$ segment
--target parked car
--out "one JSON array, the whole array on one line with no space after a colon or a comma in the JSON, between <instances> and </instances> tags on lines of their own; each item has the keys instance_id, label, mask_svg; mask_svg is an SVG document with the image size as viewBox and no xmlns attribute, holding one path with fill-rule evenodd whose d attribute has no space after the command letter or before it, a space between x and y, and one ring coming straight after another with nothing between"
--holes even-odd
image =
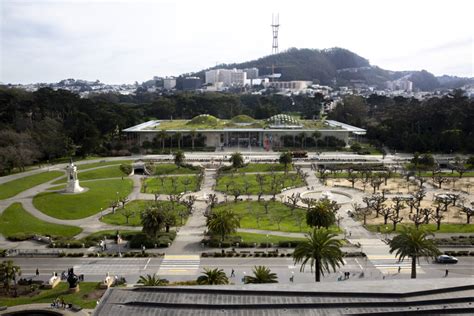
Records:
<instances>
[{"instance_id":1,"label":"parked car","mask_svg":"<svg viewBox=\"0 0 474 316\"><path fill-rule=\"evenodd\" d=\"M452 263L454 264L458 262L458 259L452 256L446 255L441 255L437 257L436 260L437 263Z\"/></svg>"}]
</instances>

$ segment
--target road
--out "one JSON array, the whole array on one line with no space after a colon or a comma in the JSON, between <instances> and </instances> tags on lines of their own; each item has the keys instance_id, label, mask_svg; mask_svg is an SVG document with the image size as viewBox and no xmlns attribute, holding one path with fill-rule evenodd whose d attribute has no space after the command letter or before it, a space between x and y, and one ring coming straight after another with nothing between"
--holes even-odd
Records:
<instances>
[{"instance_id":1,"label":"road","mask_svg":"<svg viewBox=\"0 0 474 316\"><path fill-rule=\"evenodd\" d=\"M76 274L84 274L86 281L102 281L108 271L112 275L124 276L129 284L136 283L140 275L157 273L161 277L173 281L195 280L204 267L221 268L230 276L232 268L235 272L235 277L231 278L233 283L241 285L243 276L250 275L253 267L257 265L265 265L278 275L280 283L290 283L290 277L294 275L294 283L314 283L314 277L309 266L301 273L298 266L294 266L292 258L201 258L195 255L168 255L164 258L19 258L10 258L21 267L23 277L34 276L37 268L40 272L40 278L46 281L53 272L60 273L73 266ZM401 263L391 260L384 263L384 268L380 270L380 265L376 267L371 261L363 258L345 258L345 265L336 273L332 273L323 277L322 282L335 282L343 272L350 272L351 276L347 281L393 279L410 279L410 267L409 262ZM445 274L445 269L449 269L449 278L474 278L474 257L460 257L458 263L449 265L433 263L422 259L418 269L418 278L442 278ZM359 276L364 270L364 277ZM398 274L398 267L402 268Z\"/></svg>"}]
</instances>

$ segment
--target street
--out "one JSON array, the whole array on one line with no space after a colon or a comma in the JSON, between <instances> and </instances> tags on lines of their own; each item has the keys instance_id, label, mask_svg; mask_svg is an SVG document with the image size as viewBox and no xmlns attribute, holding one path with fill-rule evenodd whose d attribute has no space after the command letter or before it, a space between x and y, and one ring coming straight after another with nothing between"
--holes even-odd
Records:
<instances>
[{"instance_id":1,"label":"street","mask_svg":"<svg viewBox=\"0 0 474 316\"><path fill-rule=\"evenodd\" d=\"M76 274L84 274L86 281L102 281L107 272L111 275L124 276L129 284L136 283L140 275L152 274L157 273L160 277L173 281L195 280L204 267L222 268L229 277L233 268L236 276L230 279L232 283L241 284L243 276L252 274L252 268L256 265L265 265L278 275L279 283L290 283L290 277L294 275L294 283L314 283L314 277L308 265L304 272L300 272L300 266L294 266L292 258L201 258L191 255L171 255L164 258L10 258L22 268L22 277L28 277L35 276L35 270L39 270L41 280L47 280L55 271L59 274L73 266ZM395 279L410 279L410 262L406 261L402 263L392 260L384 262L378 262L374 265L371 261L364 258L345 258L345 265L341 267L337 273L328 274L322 277L322 282L334 282L346 272L351 272L350 278L345 281ZM445 274L445 269L449 269L449 278L474 278L474 257L460 257L458 264L437 264L421 259L417 271L417 278L442 278ZM363 277L360 272L364 272Z\"/></svg>"}]
</instances>

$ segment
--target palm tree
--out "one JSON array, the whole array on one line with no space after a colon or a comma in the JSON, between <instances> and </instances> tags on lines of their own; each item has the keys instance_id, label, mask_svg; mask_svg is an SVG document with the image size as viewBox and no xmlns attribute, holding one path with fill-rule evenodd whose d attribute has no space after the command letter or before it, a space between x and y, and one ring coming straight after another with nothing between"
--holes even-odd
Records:
<instances>
[{"instance_id":1,"label":"palm tree","mask_svg":"<svg viewBox=\"0 0 474 316\"><path fill-rule=\"evenodd\" d=\"M182 135L180 132L178 132L175 134L176 140L177 138L178 149L180 149L180 147Z\"/></svg>"},{"instance_id":2,"label":"palm tree","mask_svg":"<svg viewBox=\"0 0 474 316\"><path fill-rule=\"evenodd\" d=\"M313 137L315 144L316 149L317 147L317 141L321 136L321 132L317 131L314 131L311 136L312 136L312 139Z\"/></svg>"},{"instance_id":3,"label":"palm tree","mask_svg":"<svg viewBox=\"0 0 474 316\"><path fill-rule=\"evenodd\" d=\"M306 213L306 221L309 226L313 227L322 228L320 227L328 228L336 222L335 212L333 210L333 205L329 199L323 199L313 202Z\"/></svg>"},{"instance_id":4,"label":"palm tree","mask_svg":"<svg viewBox=\"0 0 474 316\"><path fill-rule=\"evenodd\" d=\"M421 257L434 257L440 254L440 252L433 239L427 239L428 235L434 235L421 229L408 228L404 227L400 234L393 238L389 243L391 253L395 252L400 262L406 257L410 257L412 259L411 268L411 278L416 279L416 266L417 260Z\"/></svg>"},{"instance_id":5,"label":"palm tree","mask_svg":"<svg viewBox=\"0 0 474 316\"><path fill-rule=\"evenodd\" d=\"M3 261L0 265L0 280L3 284L3 286L8 294L10 291L10 285L11 281L13 281L15 288L15 297L16 295L16 278L17 276L21 276L21 270L20 266L15 265L13 261L11 260L7 260L9 261Z\"/></svg>"},{"instance_id":6,"label":"palm tree","mask_svg":"<svg viewBox=\"0 0 474 316\"><path fill-rule=\"evenodd\" d=\"M141 213L141 221L143 226L142 231L149 236L155 239L159 231L160 231L164 224L165 219L162 211L160 207L152 206Z\"/></svg>"},{"instance_id":7,"label":"palm tree","mask_svg":"<svg viewBox=\"0 0 474 316\"><path fill-rule=\"evenodd\" d=\"M271 272L271 271L268 267L262 266L255 266L252 271L254 275L255 276L245 276L244 279L244 283L247 284L272 283L278 283L278 278L276 273Z\"/></svg>"},{"instance_id":8,"label":"palm tree","mask_svg":"<svg viewBox=\"0 0 474 316\"><path fill-rule=\"evenodd\" d=\"M139 280L137 282L138 284L142 284L144 286L163 286L169 284L169 281L166 279L161 279L155 274L152 275L148 274L145 276L140 276Z\"/></svg>"},{"instance_id":9,"label":"palm tree","mask_svg":"<svg viewBox=\"0 0 474 316\"><path fill-rule=\"evenodd\" d=\"M167 134L165 130L160 130L160 132L158 134L161 140L162 144L162 149L164 153L165 145L165 139L167 138Z\"/></svg>"},{"instance_id":10,"label":"palm tree","mask_svg":"<svg viewBox=\"0 0 474 316\"><path fill-rule=\"evenodd\" d=\"M220 235L223 242L226 235L235 232L238 227L240 227L239 220L236 214L232 210L228 209L223 209L225 210L216 211L211 214L207 219L207 225L208 229L211 233Z\"/></svg>"},{"instance_id":11,"label":"palm tree","mask_svg":"<svg viewBox=\"0 0 474 316\"><path fill-rule=\"evenodd\" d=\"M284 164L285 168L285 172L287 172L287 166L292 163L292 156L290 152L286 151L281 154L279 158L279 163Z\"/></svg>"},{"instance_id":12,"label":"palm tree","mask_svg":"<svg viewBox=\"0 0 474 316\"><path fill-rule=\"evenodd\" d=\"M197 283L201 285L222 285L229 284L229 280L225 273L222 269L215 268L215 269L204 268L204 272L201 273L204 275L199 276L197 279Z\"/></svg>"},{"instance_id":13,"label":"palm tree","mask_svg":"<svg viewBox=\"0 0 474 316\"><path fill-rule=\"evenodd\" d=\"M183 151L179 150L175 152L173 156L174 156L174 162L178 167L178 168L183 164L185 159L185 155L184 155Z\"/></svg>"},{"instance_id":14,"label":"palm tree","mask_svg":"<svg viewBox=\"0 0 474 316\"><path fill-rule=\"evenodd\" d=\"M242 155L240 152L236 152L232 154L230 160L229 158L229 162L231 162L234 169L235 168L236 169L242 167L244 162Z\"/></svg>"},{"instance_id":15,"label":"palm tree","mask_svg":"<svg viewBox=\"0 0 474 316\"><path fill-rule=\"evenodd\" d=\"M307 239L296 247L293 256L295 264L301 263L300 271L304 271L305 265L309 262L312 271L314 265L315 271L315 281L320 282L321 275L324 275L324 272L330 272L330 267L335 272L337 267L344 263L343 258L343 254L340 248L342 247L342 242L334 238L336 234L331 233L326 229L314 229L313 231L307 234Z\"/></svg>"},{"instance_id":16,"label":"palm tree","mask_svg":"<svg viewBox=\"0 0 474 316\"><path fill-rule=\"evenodd\" d=\"M192 142L192 148L194 151L195 145L196 132L195 130L191 130L190 133L191 138Z\"/></svg>"}]
</instances>

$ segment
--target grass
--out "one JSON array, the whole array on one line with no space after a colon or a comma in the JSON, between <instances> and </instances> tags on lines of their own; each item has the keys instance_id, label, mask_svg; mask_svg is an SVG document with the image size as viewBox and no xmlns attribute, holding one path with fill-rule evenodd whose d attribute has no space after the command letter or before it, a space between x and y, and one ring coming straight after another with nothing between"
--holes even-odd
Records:
<instances>
[{"instance_id":1,"label":"grass","mask_svg":"<svg viewBox=\"0 0 474 316\"><path fill-rule=\"evenodd\" d=\"M257 181L257 176L255 173L250 175L236 175L232 177L231 175L227 175L219 177L217 181L216 190L224 192L231 194L235 188L239 190L242 195L248 194L245 191L245 182L248 182L249 186L248 191L249 194L258 194L260 190L260 186ZM304 184L303 180L295 174L295 181L293 182L290 175L280 174L275 174L277 181L283 180L283 184L277 185L277 192L280 192L283 188L293 186L303 186ZM267 174L266 176L264 173L264 182L262 188L264 194L272 194L271 186L272 180L272 176ZM227 191L226 184L230 184Z\"/></svg>"},{"instance_id":2,"label":"grass","mask_svg":"<svg viewBox=\"0 0 474 316\"><path fill-rule=\"evenodd\" d=\"M108 178L118 178L128 176L120 170L120 165L110 166L98 169L90 170L78 173L78 179L81 181L101 179ZM66 178L64 177L57 180L51 184L60 184L66 182Z\"/></svg>"},{"instance_id":3,"label":"grass","mask_svg":"<svg viewBox=\"0 0 474 316\"><path fill-rule=\"evenodd\" d=\"M132 181L129 179L112 179L114 180L94 181L81 184L82 186L89 189L87 192L76 194L64 194L60 192L42 192L34 197L33 203L37 209L50 216L61 219L78 219L90 216L100 212L101 208L105 209L109 207L110 202L116 200L117 197L128 196L132 190Z\"/></svg>"},{"instance_id":4,"label":"grass","mask_svg":"<svg viewBox=\"0 0 474 316\"><path fill-rule=\"evenodd\" d=\"M154 166L155 170L154 175L158 175L183 174L198 174L200 170L196 170L185 167L179 167L174 164L155 164Z\"/></svg>"},{"instance_id":5,"label":"grass","mask_svg":"<svg viewBox=\"0 0 474 316\"><path fill-rule=\"evenodd\" d=\"M54 224L43 221L33 216L24 210L20 203L14 203L5 210L0 217L0 233L6 237L19 233L32 234L67 237L70 238L80 233L82 229L78 227Z\"/></svg>"},{"instance_id":6,"label":"grass","mask_svg":"<svg viewBox=\"0 0 474 316\"><path fill-rule=\"evenodd\" d=\"M425 224L419 226L433 233L474 233L474 224L447 224L441 223L440 230L436 230L437 226L436 224ZM375 224L366 225L367 229L372 232L378 232L377 227L380 227L380 232L384 233L388 231L390 233L393 232L393 225L389 224L386 225L382 224L377 225ZM402 224L397 224L397 232L401 232L404 226L407 227L414 227L414 224ZM388 227L388 230L386 228L384 227Z\"/></svg>"},{"instance_id":7,"label":"grass","mask_svg":"<svg viewBox=\"0 0 474 316\"><path fill-rule=\"evenodd\" d=\"M64 172L58 171L50 171L48 172L44 172L14 180L1 184L0 185L0 200L9 198L14 196L26 190L59 177L64 174Z\"/></svg>"},{"instance_id":8,"label":"grass","mask_svg":"<svg viewBox=\"0 0 474 316\"><path fill-rule=\"evenodd\" d=\"M288 237L282 236L268 235L264 234L246 233L242 232L238 232L231 235L232 236L237 236L241 237L242 242L249 243L274 243L285 242L301 240L302 241L306 239L307 238L301 237L302 238L296 237Z\"/></svg>"},{"instance_id":9,"label":"grass","mask_svg":"<svg viewBox=\"0 0 474 316\"><path fill-rule=\"evenodd\" d=\"M146 208L155 204L155 201L139 200L134 200L125 205L125 209L120 209L115 212L115 214L109 214L105 215L102 219L103 222L113 225L142 226L141 221L140 215L142 211L146 209ZM187 215L183 217L183 224L186 222L188 215L186 211L186 207L181 204L175 204L175 208L173 213L176 218L176 222L178 226L182 226L181 221L180 212ZM129 217L129 223L126 222L126 218L123 214L128 211L135 213ZM157 203L160 205L165 205L170 206L172 202L168 201L158 201Z\"/></svg>"},{"instance_id":10,"label":"grass","mask_svg":"<svg viewBox=\"0 0 474 316\"><path fill-rule=\"evenodd\" d=\"M133 162L132 160L116 160L112 161L107 161L94 163L84 164L78 164L77 166L78 170L85 170L98 167L114 165L127 164L129 164Z\"/></svg>"},{"instance_id":11,"label":"grass","mask_svg":"<svg viewBox=\"0 0 474 316\"><path fill-rule=\"evenodd\" d=\"M270 202L268 208L268 214L265 213L264 203L255 201L231 202L217 206L213 210L228 209L233 210L240 218L240 228L255 229L288 232L307 232L311 229L306 223L305 210L296 208L293 215L289 206L279 202ZM275 220L279 217L282 219L280 225L280 230ZM296 219L298 215L301 220L301 230ZM333 227L330 229L334 232L339 232L338 227Z\"/></svg>"},{"instance_id":12,"label":"grass","mask_svg":"<svg viewBox=\"0 0 474 316\"><path fill-rule=\"evenodd\" d=\"M285 171L285 167L284 164L263 164L251 163L253 164L248 164L245 166L241 168L229 170L226 170L222 173L230 173L235 172L240 173L261 172L271 172L272 170L276 172L277 171ZM294 170L292 165L288 165L288 171Z\"/></svg>"},{"instance_id":13,"label":"grass","mask_svg":"<svg viewBox=\"0 0 474 316\"><path fill-rule=\"evenodd\" d=\"M176 177L157 177L147 178L142 186L142 192L145 193L173 194L175 194L187 191L197 191L199 188L199 183L197 183L197 176L178 176ZM187 186L183 183L187 180L191 181ZM174 180L175 185L176 186L172 185ZM161 179L164 179L162 184Z\"/></svg>"},{"instance_id":14,"label":"grass","mask_svg":"<svg viewBox=\"0 0 474 316\"><path fill-rule=\"evenodd\" d=\"M452 172L443 172L439 173L441 176L446 177L455 177L459 178L459 173L456 171ZM430 171L424 171L426 172L421 172L421 176L424 177L432 177L433 173ZM463 173L463 178L468 177L474 177L474 171L471 171ZM418 172L415 172L416 175L418 175Z\"/></svg>"},{"instance_id":15,"label":"grass","mask_svg":"<svg viewBox=\"0 0 474 316\"><path fill-rule=\"evenodd\" d=\"M79 285L81 291L71 294L67 291L69 286L66 282L61 282L58 286L53 289L45 290L41 290L40 293L34 296L23 296L15 298L10 298L0 297L0 306L12 306L28 304L43 303L51 303L59 297L63 297L66 303L69 303L90 309L94 308L99 297L95 296L88 297L88 295L96 291L100 291L100 298L106 290L98 290L98 282L81 282Z\"/></svg>"}]
</instances>

